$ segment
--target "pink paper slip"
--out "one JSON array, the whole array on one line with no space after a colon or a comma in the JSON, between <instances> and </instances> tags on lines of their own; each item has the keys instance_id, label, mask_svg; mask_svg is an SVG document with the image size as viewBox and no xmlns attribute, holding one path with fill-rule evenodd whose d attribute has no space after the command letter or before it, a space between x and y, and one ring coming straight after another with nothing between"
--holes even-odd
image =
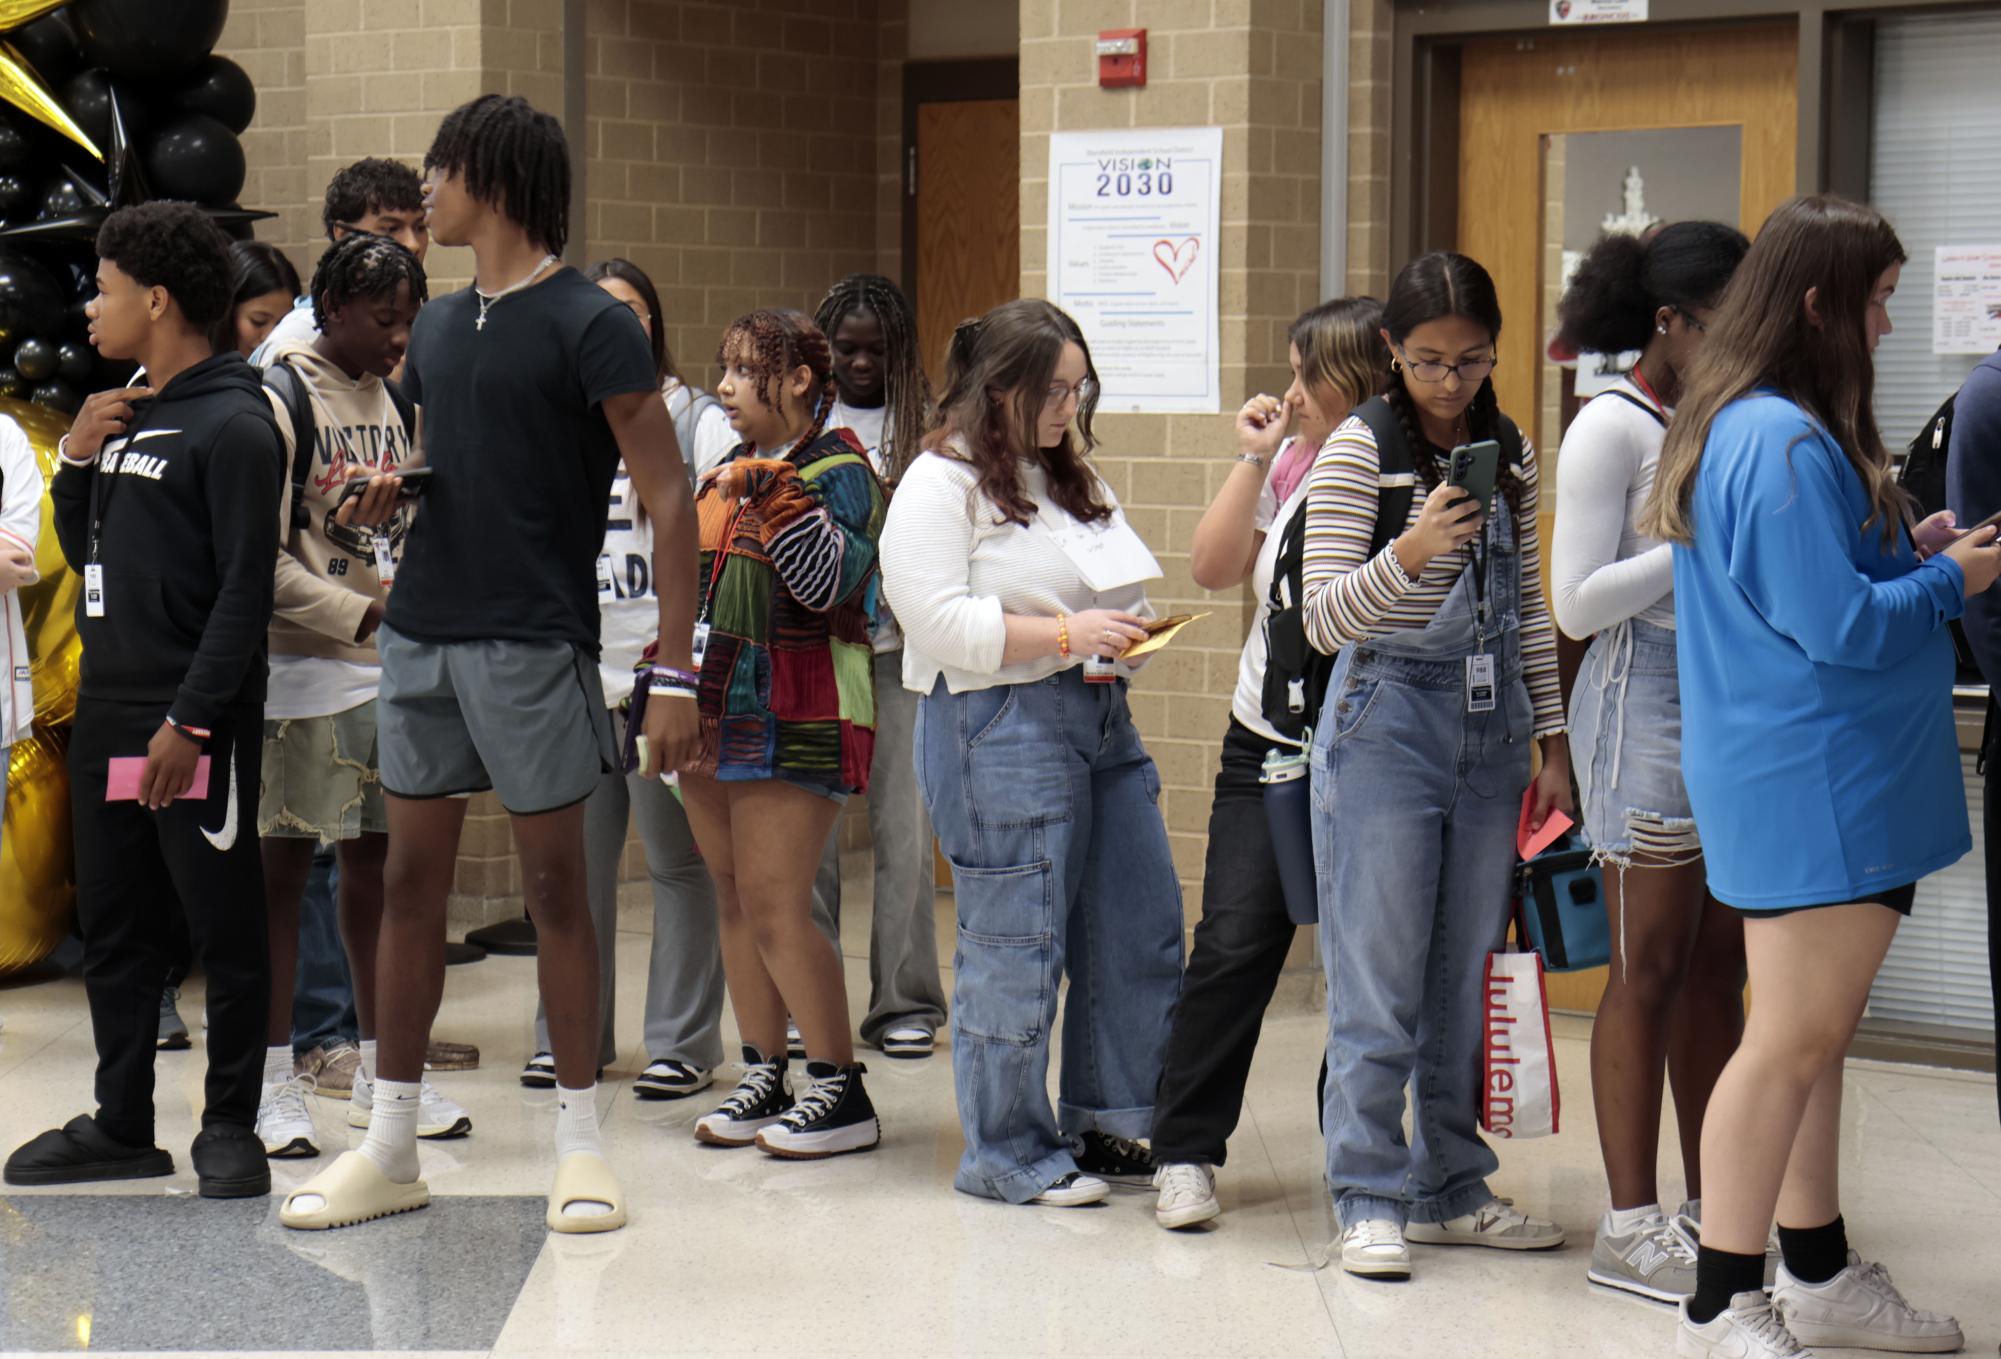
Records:
<instances>
[{"instance_id":1,"label":"pink paper slip","mask_svg":"<svg viewBox=\"0 0 2001 1359\"><path fill-rule=\"evenodd\" d=\"M1533 859L1574 826L1573 819L1558 809L1552 809L1540 830L1531 832L1530 827L1534 804L1534 789L1532 785L1525 793L1518 825L1517 840L1519 858L1525 862Z\"/></svg>"},{"instance_id":2,"label":"pink paper slip","mask_svg":"<svg viewBox=\"0 0 2001 1359\"><path fill-rule=\"evenodd\" d=\"M146 757L113 757L108 761L106 795L106 802L125 801L136 801L139 796L142 775L146 764ZM207 797L211 757L202 754L198 759L192 785L180 800L203 800Z\"/></svg>"}]
</instances>

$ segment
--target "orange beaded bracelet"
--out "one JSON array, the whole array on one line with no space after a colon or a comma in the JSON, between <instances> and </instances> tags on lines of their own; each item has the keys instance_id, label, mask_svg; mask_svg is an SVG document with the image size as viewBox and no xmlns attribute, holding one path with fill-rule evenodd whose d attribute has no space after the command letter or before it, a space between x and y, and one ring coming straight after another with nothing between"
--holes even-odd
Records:
<instances>
[{"instance_id":1,"label":"orange beaded bracelet","mask_svg":"<svg viewBox=\"0 0 2001 1359\"><path fill-rule=\"evenodd\" d=\"M1057 620L1057 643L1060 656L1067 660L1072 656L1067 625L1067 615L1059 613Z\"/></svg>"}]
</instances>

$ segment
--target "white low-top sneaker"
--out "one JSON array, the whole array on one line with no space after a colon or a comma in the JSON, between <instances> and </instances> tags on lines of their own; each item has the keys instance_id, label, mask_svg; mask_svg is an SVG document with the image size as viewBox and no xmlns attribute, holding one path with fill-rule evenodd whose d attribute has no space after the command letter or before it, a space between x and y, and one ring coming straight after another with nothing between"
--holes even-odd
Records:
<instances>
[{"instance_id":1,"label":"white low-top sneaker","mask_svg":"<svg viewBox=\"0 0 2001 1359\"><path fill-rule=\"evenodd\" d=\"M1341 1245L1341 1263L1345 1272L1366 1278L1407 1279L1411 1274L1411 1258L1403 1231L1391 1219L1362 1219L1348 1225L1344 1232Z\"/></svg>"},{"instance_id":2,"label":"white low-top sneaker","mask_svg":"<svg viewBox=\"0 0 2001 1359\"><path fill-rule=\"evenodd\" d=\"M1157 1222L1164 1228L1175 1229L1190 1227L1216 1218L1221 1211L1214 1192L1214 1170L1205 1163L1162 1163L1155 1171L1152 1182L1158 1193L1155 1212Z\"/></svg>"},{"instance_id":3,"label":"white low-top sneaker","mask_svg":"<svg viewBox=\"0 0 2001 1359\"><path fill-rule=\"evenodd\" d=\"M1510 1250L1543 1250L1561 1246L1566 1239L1564 1230L1554 1222L1528 1216L1517 1211L1508 1200L1496 1197L1473 1213L1440 1222L1410 1222L1403 1235L1412 1243L1430 1245L1468 1245Z\"/></svg>"},{"instance_id":4,"label":"white low-top sneaker","mask_svg":"<svg viewBox=\"0 0 2001 1359\"><path fill-rule=\"evenodd\" d=\"M1805 1348L1779 1317L1762 1289L1737 1294L1729 1307L1704 1324L1698 1325L1689 1318L1687 1298L1681 1303L1681 1318L1677 1333L1677 1354L1687 1359L1814 1359L1813 1352Z\"/></svg>"},{"instance_id":5,"label":"white low-top sneaker","mask_svg":"<svg viewBox=\"0 0 2001 1359\"><path fill-rule=\"evenodd\" d=\"M1063 1176L1028 1202L1032 1204L1067 1208L1079 1207L1100 1203L1109 1196L1110 1187L1105 1181L1076 1172L1072 1172Z\"/></svg>"},{"instance_id":6,"label":"white low-top sneaker","mask_svg":"<svg viewBox=\"0 0 2001 1359\"><path fill-rule=\"evenodd\" d=\"M427 1140L447 1140L470 1135L472 1122L465 1110L435 1088L427 1078L422 1082L417 1137ZM353 1080L348 1113L349 1127L367 1130L372 1113L372 1080L365 1072L357 1071Z\"/></svg>"},{"instance_id":7,"label":"white low-top sneaker","mask_svg":"<svg viewBox=\"0 0 2001 1359\"><path fill-rule=\"evenodd\" d=\"M1965 1341L1956 1319L1913 1309L1880 1264L1865 1262L1851 1249L1845 1269L1821 1285L1800 1282L1781 1266L1772 1304L1788 1329L1802 1342L1836 1348L1854 1348L1906 1353L1941 1353L1959 1350Z\"/></svg>"},{"instance_id":8,"label":"white low-top sneaker","mask_svg":"<svg viewBox=\"0 0 2001 1359\"><path fill-rule=\"evenodd\" d=\"M256 1121L256 1130L267 1155L276 1158L310 1158L321 1154L315 1142L316 1131L305 1097L313 1085L311 1076L295 1075L285 1081L263 1085Z\"/></svg>"}]
</instances>

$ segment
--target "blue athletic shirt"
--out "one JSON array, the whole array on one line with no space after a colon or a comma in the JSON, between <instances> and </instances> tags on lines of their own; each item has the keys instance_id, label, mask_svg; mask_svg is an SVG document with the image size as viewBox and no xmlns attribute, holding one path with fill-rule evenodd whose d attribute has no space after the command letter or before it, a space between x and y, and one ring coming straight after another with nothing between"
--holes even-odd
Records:
<instances>
[{"instance_id":1,"label":"blue athletic shirt","mask_svg":"<svg viewBox=\"0 0 2001 1359\"><path fill-rule=\"evenodd\" d=\"M1750 911L1846 902L1912 882L1959 859L1972 848L1950 698L1955 659L1945 624L1964 610L1964 574L1944 555L1920 563L1903 529L1886 550L1879 525L1862 528L1871 511L1864 486L1833 439L1798 404L1763 391L1727 405L1712 423L1692 496L1694 545L1674 547L1684 775L1707 860L1708 885L1720 901Z\"/></svg>"}]
</instances>

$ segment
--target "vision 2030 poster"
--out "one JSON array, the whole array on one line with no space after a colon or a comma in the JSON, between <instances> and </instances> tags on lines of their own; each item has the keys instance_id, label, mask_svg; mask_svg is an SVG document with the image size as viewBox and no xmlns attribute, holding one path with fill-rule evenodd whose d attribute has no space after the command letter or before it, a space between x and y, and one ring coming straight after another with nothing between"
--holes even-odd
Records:
<instances>
[{"instance_id":1,"label":"vision 2030 poster","mask_svg":"<svg viewBox=\"0 0 2001 1359\"><path fill-rule=\"evenodd\" d=\"M1135 413L1214 413L1220 410L1217 243L1223 130L1213 127L1087 131L1051 134L1049 156L1048 295L1077 320L1089 342L1102 385L1099 410Z\"/></svg>"}]
</instances>

